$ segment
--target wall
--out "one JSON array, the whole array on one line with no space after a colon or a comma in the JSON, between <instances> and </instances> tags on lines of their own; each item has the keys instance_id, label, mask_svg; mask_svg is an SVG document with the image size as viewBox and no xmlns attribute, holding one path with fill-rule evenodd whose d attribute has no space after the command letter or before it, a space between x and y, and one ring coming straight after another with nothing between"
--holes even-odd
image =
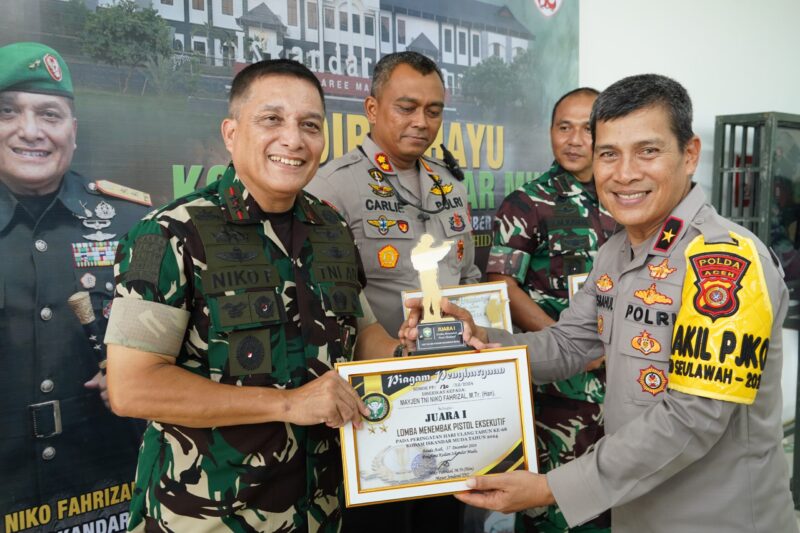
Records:
<instances>
[{"instance_id":1,"label":"wall","mask_svg":"<svg viewBox=\"0 0 800 533\"><path fill-rule=\"evenodd\" d=\"M710 193L712 180L714 122L717 115L772 111L800 114L800 69L796 54L800 47L800 3L796 0L772 0L768 2L745 2L741 0L664 1L620 0L582 0L580 4L579 69L580 84L592 86L600 90L624 76L641 73L654 72L670 76L681 82L688 90L694 102L694 127L703 144L701 160L695 179ZM783 417L785 421L794 418L797 371L797 333L784 330L785 359L783 380L784 396Z\"/></svg>"},{"instance_id":2,"label":"wall","mask_svg":"<svg viewBox=\"0 0 800 533\"><path fill-rule=\"evenodd\" d=\"M796 0L772 0L768 2L746 2L741 0L663 1L619 0L582 0L580 4L579 77L581 85L589 85L601 90L622 77L633 74L653 72L673 77L687 88L693 100L695 111L695 131L702 139L703 151L696 178L710 193L711 182L714 123L716 115L769 111L777 111L800 114L800 69L796 54L800 47L800 3Z\"/></svg>"}]
</instances>

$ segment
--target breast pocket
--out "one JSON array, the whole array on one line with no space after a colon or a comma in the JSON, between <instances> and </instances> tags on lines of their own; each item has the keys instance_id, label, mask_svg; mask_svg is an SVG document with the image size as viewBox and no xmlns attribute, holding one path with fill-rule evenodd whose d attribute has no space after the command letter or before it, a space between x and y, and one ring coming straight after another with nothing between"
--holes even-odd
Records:
<instances>
[{"instance_id":1,"label":"breast pocket","mask_svg":"<svg viewBox=\"0 0 800 533\"><path fill-rule=\"evenodd\" d=\"M229 378L224 382L238 382L244 385L267 384L265 377L270 376L278 383L289 382L289 366L286 353L286 339L282 338L287 317L282 300L275 289L262 290L208 299L209 314L212 326L208 337L223 342L227 341L228 347L227 353L215 352L215 357L209 357L209 365L223 376Z\"/></svg>"},{"instance_id":2,"label":"breast pocket","mask_svg":"<svg viewBox=\"0 0 800 533\"><path fill-rule=\"evenodd\" d=\"M668 326L655 326L623 320L621 325L617 329L619 336L616 340L620 357L620 364L624 380L622 384L627 402L644 405L660 401L667 387L671 337L672 328Z\"/></svg>"},{"instance_id":3,"label":"breast pocket","mask_svg":"<svg viewBox=\"0 0 800 533\"><path fill-rule=\"evenodd\" d=\"M108 318L115 290L115 285L113 271L113 267L108 266L106 267L82 268L74 270L76 290L89 292L95 318Z\"/></svg>"},{"instance_id":4,"label":"breast pocket","mask_svg":"<svg viewBox=\"0 0 800 533\"><path fill-rule=\"evenodd\" d=\"M416 273L412 267L410 259L410 252L416 243L416 236L413 230L405 219L391 219L384 215L379 215L374 218L365 218L363 222L364 228L364 238L358 244L359 250L367 279L384 279L391 278L401 280L409 280L416 277ZM381 216L385 218L385 223L393 222L392 226L385 226L389 229L381 230L383 226L372 224L377 221L382 225Z\"/></svg>"},{"instance_id":5,"label":"breast pocket","mask_svg":"<svg viewBox=\"0 0 800 533\"><path fill-rule=\"evenodd\" d=\"M325 313L325 327L327 342L327 356L323 362L332 368L333 363L340 360L352 360L357 331L357 319L364 316L359 296L361 292L356 287L345 284L326 284L321 287L322 291L323 308Z\"/></svg>"}]
</instances>

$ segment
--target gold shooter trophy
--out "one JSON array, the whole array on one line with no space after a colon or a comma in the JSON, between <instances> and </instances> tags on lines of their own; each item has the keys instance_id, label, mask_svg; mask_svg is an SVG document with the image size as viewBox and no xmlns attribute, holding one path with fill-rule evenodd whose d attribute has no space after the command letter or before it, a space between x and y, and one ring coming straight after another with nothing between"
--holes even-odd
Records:
<instances>
[{"instance_id":1,"label":"gold shooter trophy","mask_svg":"<svg viewBox=\"0 0 800 533\"><path fill-rule=\"evenodd\" d=\"M427 233L422 235L418 243L411 251L411 261L414 269L418 271L423 301L423 309L422 318L418 326L417 349L413 355L444 353L464 350L468 348L463 341L463 323L451 317L441 317L441 302L442 294L438 281L438 264L440 260L446 257L454 241L443 241L439 246L433 246L434 237Z\"/></svg>"}]
</instances>

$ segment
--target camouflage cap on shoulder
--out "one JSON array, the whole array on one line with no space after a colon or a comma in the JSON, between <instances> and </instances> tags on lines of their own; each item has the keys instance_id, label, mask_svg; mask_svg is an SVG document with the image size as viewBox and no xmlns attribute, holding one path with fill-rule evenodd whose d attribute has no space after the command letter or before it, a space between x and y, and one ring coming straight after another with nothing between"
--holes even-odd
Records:
<instances>
[{"instance_id":1,"label":"camouflage cap on shoulder","mask_svg":"<svg viewBox=\"0 0 800 533\"><path fill-rule=\"evenodd\" d=\"M74 98L72 79L68 68L60 54L51 48L40 43L30 42L19 42L0 47L0 92L7 91L18 91L57 95L70 98Z\"/></svg>"}]
</instances>

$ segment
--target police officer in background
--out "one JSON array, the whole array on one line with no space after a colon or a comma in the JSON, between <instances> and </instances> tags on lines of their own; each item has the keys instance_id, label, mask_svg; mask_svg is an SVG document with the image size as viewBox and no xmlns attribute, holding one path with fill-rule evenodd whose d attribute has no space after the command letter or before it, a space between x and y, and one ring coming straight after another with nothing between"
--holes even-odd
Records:
<instances>
[{"instance_id":1,"label":"police officer in background","mask_svg":"<svg viewBox=\"0 0 800 533\"><path fill-rule=\"evenodd\" d=\"M538 381L551 381L579 373L593 358L606 353L608 386L604 405L606 434L589 453L543 474L520 471L470 479L466 485L475 490L455 495L468 504L507 512L556 503L571 528L610 508L614 533L690 531L694 533L798 531L789 488L788 467L782 445L781 399L782 333L789 297L778 260L751 232L721 217L707 202L702 188L691 181L700 155L701 140L692 132L692 103L685 88L665 75L645 74L618 80L598 96L591 115L595 179L601 202L625 229L613 235L599 251L588 279L557 323L538 332L513 335L505 331L465 327L465 339L478 349L487 341L508 345L527 344L532 376ZM419 310L413 310L402 333L410 341L416 336L415 324ZM469 313L443 300L443 310L469 323Z\"/></svg>"},{"instance_id":2,"label":"police officer in background","mask_svg":"<svg viewBox=\"0 0 800 533\"><path fill-rule=\"evenodd\" d=\"M370 133L359 147L324 166L306 189L338 209L352 230L361 255L368 281L365 292L379 322L393 335L403 321L401 290L419 290L417 273L411 263L410 252L424 233L432 234L436 243L446 239L455 241L448 255L439 265L439 282L441 286L476 283L482 275L474 263L474 249L465 187L443 163L423 155L433 142L442 123L445 101L445 91L441 72L432 60L416 52L400 52L385 56L375 66L370 94L365 101L365 110L370 126ZM344 529L351 532L372 531L379 520L383 531L445 532L458 530L459 510L452 498L436 498L416 501L345 510Z\"/></svg>"},{"instance_id":3,"label":"police officer in background","mask_svg":"<svg viewBox=\"0 0 800 533\"><path fill-rule=\"evenodd\" d=\"M490 281L505 281L508 286L511 313L514 324L523 331L537 331L553 324L568 305L570 276L585 276L590 270L598 249L613 232L616 223L598 200L592 172L592 146L589 125L590 113L598 92L590 88L579 88L567 93L556 102L552 112L550 133L555 162L549 170L506 197L495 214L493 240L486 272ZM603 436L602 402L605 395L605 369L601 359L585 372L562 381L534 386L534 410L540 471L546 472L581 455ZM568 527L557 506L550 506L544 511L536 509L517 516L518 531L566 531ZM572 531L605 531L610 523L609 512Z\"/></svg>"},{"instance_id":4,"label":"police officer in background","mask_svg":"<svg viewBox=\"0 0 800 533\"><path fill-rule=\"evenodd\" d=\"M118 239L144 214L150 197L104 180L94 181L69 170L76 144L77 121L74 114L73 87L68 67L56 51L39 43L16 43L0 48L0 252L0 358L4 363L0 381L0 515L61 498L133 481L140 433L134 421L114 416L105 405L105 377L98 371L97 344L88 338L66 301L76 291L89 291L95 316L102 322L113 294L113 261Z\"/></svg>"}]
</instances>

